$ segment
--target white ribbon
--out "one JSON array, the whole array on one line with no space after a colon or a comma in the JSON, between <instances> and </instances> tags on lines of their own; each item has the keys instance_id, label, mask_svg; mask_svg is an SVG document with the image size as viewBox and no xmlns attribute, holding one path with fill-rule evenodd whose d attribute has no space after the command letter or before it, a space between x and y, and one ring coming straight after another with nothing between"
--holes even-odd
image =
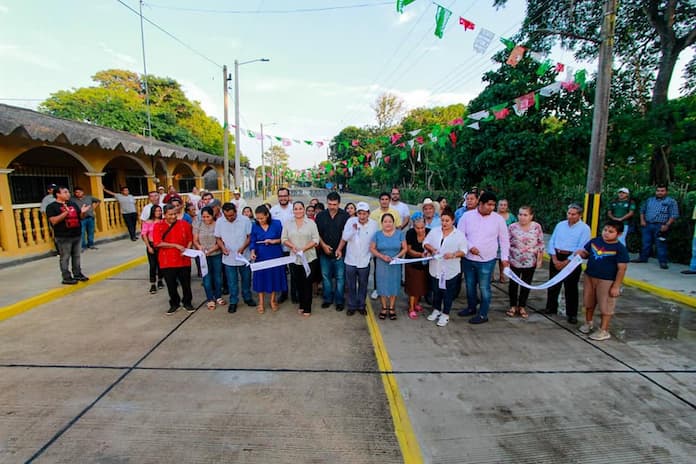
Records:
<instances>
[{"instance_id":1,"label":"white ribbon","mask_svg":"<svg viewBox=\"0 0 696 464\"><path fill-rule=\"evenodd\" d=\"M417 258L393 258L392 260L389 264L391 265L408 264L428 261L434 258L434 256L427 256L429 257Z\"/></svg>"},{"instance_id":2,"label":"white ribbon","mask_svg":"<svg viewBox=\"0 0 696 464\"><path fill-rule=\"evenodd\" d=\"M251 264L249 260L245 258L242 254L238 253L237 253L234 258L236 262L237 261L243 263L248 266Z\"/></svg>"},{"instance_id":3,"label":"white ribbon","mask_svg":"<svg viewBox=\"0 0 696 464\"><path fill-rule=\"evenodd\" d=\"M200 250L192 249L185 249L182 255L192 258L199 258L200 267L201 271L201 276L204 277L208 274L207 258L204 252Z\"/></svg>"},{"instance_id":4,"label":"white ribbon","mask_svg":"<svg viewBox=\"0 0 696 464\"><path fill-rule=\"evenodd\" d=\"M308 261L303 252L300 251L298 254L292 254L288 256L257 262L252 263L242 257L242 258L246 265L249 265L252 271L256 271L274 268L291 264L296 262L296 258L300 256L306 275L309 276L311 271Z\"/></svg>"},{"instance_id":5,"label":"white ribbon","mask_svg":"<svg viewBox=\"0 0 696 464\"><path fill-rule=\"evenodd\" d=\"M540 285L534 286L528 284L519 277L507 266L504 270L504 274L519 285L532 290L542 290L547 289L557 284L562 281L578 267L582 262L582 258L575 254L570 260L569 264L564 267L558 274L548 281Z\"/></svg>"}]
</instances>

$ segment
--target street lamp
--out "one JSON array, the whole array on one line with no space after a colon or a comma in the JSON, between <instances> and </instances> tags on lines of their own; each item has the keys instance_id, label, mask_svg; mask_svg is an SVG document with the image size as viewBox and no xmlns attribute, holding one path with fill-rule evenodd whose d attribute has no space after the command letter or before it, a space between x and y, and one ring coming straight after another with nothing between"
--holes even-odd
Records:
<instances>
[{"instance_id":1,"label":"street lamp","mask_svg":"<svg viewBox=\"0 0 696 464\"><path fill-rule=\"evenodd\" d=\"M262 196L263 200L266 200L266 173L264 159L264 124L262 123L260 124L261 144L261 152L262 174ZM275 123L270 123L266 124L266 127L278 124L274 122Z\"/></svg>"},{"instance_id":2,"label":"street lamp","mask_svg":"<svg viewBox=\"0 0 696 464\"><path fill-rule=\"evenodd\" d=\"M241 175L240 162L240 133L239 110L239 71L238 73L239 66L256 62L268 62L271 60L267 58L260 58L239 63L238 59L234 61L234 65L235 105L235 187L240 188Z\"/></svg>"}]
</instances>

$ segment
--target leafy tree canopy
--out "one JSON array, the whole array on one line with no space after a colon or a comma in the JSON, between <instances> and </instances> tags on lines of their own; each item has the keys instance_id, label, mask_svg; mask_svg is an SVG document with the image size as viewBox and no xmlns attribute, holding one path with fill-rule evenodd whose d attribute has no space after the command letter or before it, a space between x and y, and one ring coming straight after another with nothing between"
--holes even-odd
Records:
<instances>
[{"instance_id":1,"label":"leafy tree canopy","mask_svg":"<svg viewBox=\"0 0 696 464\"><path fill-rule=\"evenodd\" d=\"M111 69L97 72L92 78L96 85L69 90L62 90L54 93L39 106L40 111L55 116L94 124L141 135L147 135L147 112L143 78L138 74L127 70ZM218 121L205 113L198 102L189 100L176 80L166 77L148 76L152 135L155 139L221 156L223 152L223 129ZM248 158L242 155L241 162L245 167L249 165ZM234 152L233 137L230 137L230 152Z\"/></svg>"}]
</instances>

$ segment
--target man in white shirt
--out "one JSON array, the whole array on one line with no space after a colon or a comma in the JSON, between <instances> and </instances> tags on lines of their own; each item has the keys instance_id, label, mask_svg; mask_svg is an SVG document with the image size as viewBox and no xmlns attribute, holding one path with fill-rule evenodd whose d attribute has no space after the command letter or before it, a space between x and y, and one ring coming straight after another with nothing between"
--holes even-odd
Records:
<instances>
[{"instance_id":1,"label":"man in white shirt","mask_svg":"<svg viewBox=\"0 0 696 464\"><path fill-rule=\"evenodd\" d=\"M347 221L343 231L342 238L336 251L336 258L344 256L346 288L348 289L348 304L347 315L352 316L357 311L364 315L367 315L365 304L370 267L371 256L370 249L370 243L378 230L377 222L370 218L369 205L364 202L358 202L356 209L356 217L352 217Z\"/></svg>"},{"instance_id":2,"label":"man in white shirt","mask_svg":"<svg viewBox=\"0 0 696 464\"><path fill-rule=\"evenodd\" d=\"M251 271L249 266L235 257L239 254L249 259L249 245L251 229L251 223L247 217L237 213L235 205L231 203L226 203L222 205L223 217L216 221L214 235L223 253L222 261L229 290L229 300L228 313L236 312L239 296L239 280L241 276L241 292L245 303L249 306L256 306L256 302L252 299L251 288Z\"/></svg>"},{"instance_id":3,"label":"man in white shirt","mask_svg":"<svg viewBox=\"0 0 696 464\"><path fill-rule=\"evenodd\" d=\"M200 190L196 187L194 186L191 191L192 192L188 194L187 203L191 203L195 206L197 215L199 215L200 212L199 207L199 203L201 199ZM241 214L241 210L239 207L238 210Z\"/></svg>"},{"instance_id":4,"label":"man in white shirt","mask_svg":"<svg viewBox=\"0 0 696 464\"><path fill-rule=\"evenodd\" d=\"M400 201L400 191L397 187L393 187L391 191L391 197L390 206L398 212L401 219L401 224L400 229L405 230L408 228L410 219L410 212L408 206L404 203Z\"/></svg>"},{"instance_id":5,"label":"man in white shirt","mask_svg":"<svg viewBox=\"0 0 696 464\"><path fill-rule=\"evenodd\" d=\"M230 202L234 203L237 208L238 213L242 213L243 209L247 206L247 202L242 198L241 199L241 194L239 189L236 189L233 191L234 199Z\"/></svg>"},{"instance_id":6,"label":"man in white shirt","mask_svg":"<svg viewBox=\"0 0 696 464\"><path fill-rule=\"evenodd\" d=\"M291 202L289 189L282 187L277 190L278 204L273 206L270 211L271 217L280 221L284 225L288 221L293 219L293 210ZM296 303L299 301L297 291L291 279L288 286L292 296L292 303ZM284 302L288 297L288 292L282 292L278 300L278 304ZM283 246L283 250L286 256L289 254L287 247ZM286 266L286 276L288 274Z\"/></svg>"},{"instance_id":7,"label":"man in white shirt","mask_svg":"<svg viewBox=\"0 0 696 464\"><path fill-rule=\"evenodd\" d=\"M142 223L150 218L151 211L153 206L158 205L162 206L160 203L160 194L156 191L152 191L148 193L149 203L143 207L140 217Z\"/></svg>"}]
</instances>

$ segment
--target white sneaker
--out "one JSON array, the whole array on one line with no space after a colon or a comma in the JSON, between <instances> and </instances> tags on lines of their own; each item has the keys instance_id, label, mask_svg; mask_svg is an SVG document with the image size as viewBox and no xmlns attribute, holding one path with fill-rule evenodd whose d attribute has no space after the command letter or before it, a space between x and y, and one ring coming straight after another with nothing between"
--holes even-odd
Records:
<instances>
[{"instance_id":1,"label":"white sneaker","mask_svg":"<svg viewBox=\"0 0 696 464\"><path fill-rule=\"evenodd\" d=\"M433 321L438 320L441 314L442 314L441 311L437 310L434 309L430 315L427 318L428 321Z\"/></svg>"},{"instance_id":2,"label":"white sneaker","mask_svg":"<svg viewBox=\"0 0 696 464\"><path fill-rule=\"evenodd\" d=\"M611 338L610 332L600 329L590 335L589 338L596 341L601 341L606 340Z\"/></svg>"},{"instance_id":3,"label":"white sneaker","mask_svg":"<svg viewBox=\"0 0 696 464\"><path fill-rule=\"evenodd\" d=\"M449 315L445 314L441 314L439 317L437 324L437 326L441 327L445 327L448 324L449 320Z\"/></svg>"},{"instance_id":4,"label":"white sneaker","mask_svg":"<svg viewBox=\"0 0 696 464\"><path fill-rule=\"evenodd\" d=\"M591 320L590 322L586 322L578 328L578 331L584 334L589 334L593 329L593 323Z\"/></svg>"},{"instance_id":5,"label":"white sneaker","mask_svg":"<svg viewBox=\"0 0 696 464\"><path fill-rule=\"evenodd\" d=\"M377 291L375 288L371 294L371 298L372 300L376 300L378 297L379 296Z\"/></svg>"}]
</instances>

